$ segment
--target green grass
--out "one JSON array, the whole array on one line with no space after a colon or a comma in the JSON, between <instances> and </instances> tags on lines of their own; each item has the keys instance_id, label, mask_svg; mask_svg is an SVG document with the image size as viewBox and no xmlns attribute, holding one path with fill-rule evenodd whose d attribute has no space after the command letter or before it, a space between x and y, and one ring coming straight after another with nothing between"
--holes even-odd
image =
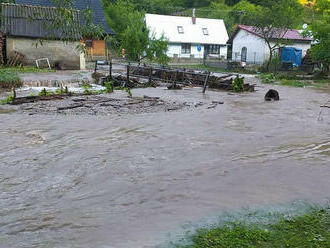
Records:
<instances>
[{"instance_id":1,"label":"green grass","mask_svg":"<svg viewBox=\"0 0 330 248\"><path fill-rule=\"evenodd\" d=\"M298 87L308 87L325 88L329 88L330 86L330 79L309 79L303 80L301 76L294 74L286 73L288 74L282 73L277 74L271 73L264 73L258 76L264 84L278 84L283 86Z\"/></svg>"},{"instance_id":2,"label":"green grass","mask_svg":"<svg viewBox=\"0 0 330 248\"><path fill-rule=\"evenodd\" d=\"M326 248L330 247L330 208L329 207L322 209L312 209L301 215L294 217L290 217L280 216L277 222L269 224L263 224L233 223L225 223L223 226L199 229L189 238L191 244L178 244L174 246L177 248L249 248L280 248L284 247L301 248Z\"/></svg>"},{"instance_id":3,"label":"green grass","mask_svg":"<svg viewBox=\"0 0 330 248\"><path fill-rule=\"evenodd\" d=\"M22 67L4 67L0 68L0 74L1 72L16 73L41 73L50 72L54 72L57 70L51 69L39 69L35 67L29 66L26 66Z\"/></svg>"},{"instance_id":4,"label":"green grass","mask_svg":"<svg viewBox=\"0 0 330 248\"><path fill-rule=\"evenodd\" d=\"M8 71L4 71L0 70L0 88L6 89L17 88L22 86L22 82L20 78L17 74L18 73Z\"/></svg>"},{"instance_id":5,"label":"green grass","mask_svg":"<svg viewBox=\"0 0 330 248\"><path fill-rule=\"evenodd\" d=\"M280 81L280 85L284 86L297 87L302 87L302 88L307 86L311 86L312 84L310 82L295 80L291 80L283 79Z\"/></svg>"},{"instance_id":6,"label":"green grass","mask_svg":"<svg viewBox=\"0 0 330 248\"><path fill-rule=\"evenodd\" d=\"M322 80L313 80L313 81L312 85L317 88L330 88L330 79L324 79Z\"/></svg>"}]
</instances>

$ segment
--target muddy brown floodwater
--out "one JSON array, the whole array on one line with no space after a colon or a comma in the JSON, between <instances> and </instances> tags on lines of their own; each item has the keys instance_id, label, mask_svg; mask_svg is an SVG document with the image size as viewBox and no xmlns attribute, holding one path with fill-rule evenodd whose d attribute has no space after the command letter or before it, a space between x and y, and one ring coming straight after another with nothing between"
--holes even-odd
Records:
<instances>
[{"instance_id":1,"label":"muddy brown floodwater","mask_svg":"<svg viewBox=\"0 0 330 248\"><path fill-rule=\"evenodd\" d=\"M236 210L248 206L252 207L286 203L296 200L322 201L330 198L330 110L324 109L319 119L320 106L330 99L329 93L319 90L282 87L273 87L280 91L281 101L265 103L263 98L269 87L261 86L256 93L231 94L209 90L204 97L199 88L189 88L182 91L168 91L161 88L132 90L134 96L146 95L179 102L207 103L199 108L168 112L162 111L147 113L102 116L84 115L36 114L32 116L1 107L0 124L0 248L65 247L130 248L153 247L167 240L168 233L178 231L183 224L195 222L206 216L219 214L223 210ZM206 108L213 101L224 101L225 105L219 105L211 109ZM248 78L250 82L256 79Z\"/></svg>"}]
</instances>

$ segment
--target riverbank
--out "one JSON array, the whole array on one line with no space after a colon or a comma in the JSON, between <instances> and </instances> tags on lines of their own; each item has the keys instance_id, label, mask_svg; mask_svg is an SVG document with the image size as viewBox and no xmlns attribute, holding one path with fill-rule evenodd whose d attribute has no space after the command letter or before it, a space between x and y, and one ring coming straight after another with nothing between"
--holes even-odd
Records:
<instances>
[{"instance_id":1,"label":"riverbank","mask_svg":"<svg viewBox=\"0 0 330 248\"><path fill-rule=\"evenodd\" d=\"M217 225L198 229L192 234L187 235L184 239L176 244L171 245L171 247L180 248L225 248L248 247L262 248L265 247L290 247L294 248L313 247L326 248L330 246L330 206L326 207L317 207L309 208L301 214L293 213L288 214L280 213L269 213L262 216L256 212L250 213L242 219L232 222L227 222Z\"/></svg>"}]
</instances>

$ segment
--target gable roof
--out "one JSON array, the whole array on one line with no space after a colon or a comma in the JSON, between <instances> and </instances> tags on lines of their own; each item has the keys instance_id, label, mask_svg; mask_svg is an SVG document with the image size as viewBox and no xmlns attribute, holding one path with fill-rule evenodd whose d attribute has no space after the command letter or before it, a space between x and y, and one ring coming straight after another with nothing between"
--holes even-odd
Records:
<instances>
[{"instance_id":1,"label":"gable roof","mask_svg":"<svg viewBox=\"0 0 330 248\"><path fill-rule=\"evenodd\" d=\"M299 31L294 29L290 29L286 30L278 28L271 38L274 39L279 39L279 37L283 37L280 39L289 40L302 41L309 42L307 41L312 41L312 39L308 37L303 37ZM228 41L228 43L232 43L235 37L240 30L244 30L261 38L263 38L263 37L259 28L254 26L240 25L238 25L235 31ZM277 34L279 35L275 35L275 33Z\"/></svg>"},{"instance_id":2,"label":"gable roof","mask_svg":"<svg viewBox=\"0 0 330 248\"><path fill-rule=\"evenodd\" d=\"M11 4L2 4L2 30L6 35L23 37L38 38L63 39L79 40L81 36L78 29L74 38L68 36L73 34L70 31L70 34L63 29L52 29L55 18L58 14L57 9L53 7L46 7L34 6ZM78 11L75 12L77 22L80 23L80 16Z\"/></svg>"},{"instance_id":3,"label":"gable roof","mask_svg":"<svg viewBox=\"0 0 330 248\"><path fill-rule=\"evenodd\" d=\"M99 25L103 26L106 33L109 34L115 34L113 30L111 30L107 23L102 5L101 0L73 0L73 4L76 9L81 11L86 9L86 8L90 7L92 11L93 22L95 25ZM54 7L53 1L51 0L15 0L16 4L25 5L39 6L48 7Z\"/></svg>"},{"instance_id":4,"label":"gable roof","mask_svg":"<svg viewBox=\"0 0 330 248\"><path fill-rule=\"evenodd\" d=\"M156 38L160 38L163 33L170 43L182 43L205 44L212 44L225 45L228 39L228 34L223 20L217 19L196 18L196 24L193 24L192 17L187 17L173 16L150 14L146 14L146 23L151 32L151 33L155 33ZM184 33L179 33L178 27L182 27ZM203 29L207 29L208 36L204 34Z\"/></svg>"}]
</instances>

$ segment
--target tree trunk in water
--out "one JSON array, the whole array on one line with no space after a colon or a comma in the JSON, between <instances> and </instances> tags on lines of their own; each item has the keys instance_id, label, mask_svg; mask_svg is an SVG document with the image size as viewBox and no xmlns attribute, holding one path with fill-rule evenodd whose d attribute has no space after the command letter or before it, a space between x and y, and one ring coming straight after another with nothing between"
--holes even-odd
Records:
<instances>
[{"instance_id":1,"label":"tree trunk in water","mask_svg":"<svg viewBox=\"0 0 330 248\"><path fill-rule=\"evenodd\" d=\"M266 70L267 68L267 72L269 72L269 68L273 57L273 52L270 48L270 54L269 59L267 63Z\"/></svg>"}]
</instances>

